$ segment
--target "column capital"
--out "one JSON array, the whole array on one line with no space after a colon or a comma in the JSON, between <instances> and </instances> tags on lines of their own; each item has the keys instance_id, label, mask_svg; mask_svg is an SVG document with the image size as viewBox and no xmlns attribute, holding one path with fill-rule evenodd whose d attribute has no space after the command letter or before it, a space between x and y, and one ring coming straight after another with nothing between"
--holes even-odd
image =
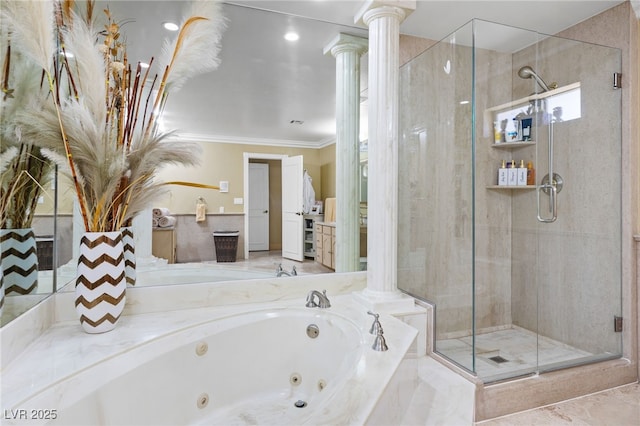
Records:
<instances>
[{"instance_id":1,"label":"column capital","mask_svg":"<svg viewBox=\"0 0 640 426\"><path fill-rule=\"evenodd\" d=\"M335 38L324 47L323 52L325 55L330 52L334 58L337 54L345 52L354 52L361 56L368 50L368 39L343 33L338 33Z\"/></svg>"},{"instance_id":2,"label":"column capital","mask_svg":"<svg viewBox=\"0 0 640 426\"><path fill-rule=\"evenodd\" d=\"M397 16L400 23L416 9L416 0L366 0L365 2L355 16L354 23L368 26L371 21L377 18L388 16Z\"/></svg>"}]
</instances>

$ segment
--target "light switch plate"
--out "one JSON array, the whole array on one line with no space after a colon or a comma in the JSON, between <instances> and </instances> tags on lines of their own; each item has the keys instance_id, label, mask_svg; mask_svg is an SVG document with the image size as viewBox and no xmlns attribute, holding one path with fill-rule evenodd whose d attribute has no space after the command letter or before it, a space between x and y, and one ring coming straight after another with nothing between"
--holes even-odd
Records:
<instances>
[{"instance_id":1,"label":"light switch plate","mask_svg":"<svg viewBox=\"0 0 640 426\"><path fill-rule=\"evenodd\" d=\"M243 198L234 198L233 203L236 205L242 205L243 203Z\"/></svg>"},{"instance_id":2,"label":"light switch plate","mask_svg":"<svg viewBox=\"0 0 640 426\"><path fill-rule=\"evenodd\" d=\"M229 192L229 182L227 181L221 181L219 182L220 192L225 192L223 193Z\"/></svg>"}]
</instances>

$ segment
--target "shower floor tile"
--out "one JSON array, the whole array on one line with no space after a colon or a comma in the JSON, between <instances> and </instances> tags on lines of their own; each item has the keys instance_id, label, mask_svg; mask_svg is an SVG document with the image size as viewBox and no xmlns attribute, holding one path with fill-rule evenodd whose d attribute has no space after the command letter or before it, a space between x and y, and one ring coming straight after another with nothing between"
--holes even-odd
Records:
<instances>
[{"instance_id":1,"label":"shower floor tile","mask_svg":"<svg viewBox=\"0 0 640 426\"><path fill-rule=\"evenodd\" d=\"M592 354L551 339L543 337L524 329L513 327L513 328L495 331L476 336L476 374L484 380L498 380L520 374L526 374L537 370L537 365L546 366L591 356ZM438 340L436 345L437 352L468 369L472 370L472 340L471 336L454 339Z\"/></svg>"}]
</instances>

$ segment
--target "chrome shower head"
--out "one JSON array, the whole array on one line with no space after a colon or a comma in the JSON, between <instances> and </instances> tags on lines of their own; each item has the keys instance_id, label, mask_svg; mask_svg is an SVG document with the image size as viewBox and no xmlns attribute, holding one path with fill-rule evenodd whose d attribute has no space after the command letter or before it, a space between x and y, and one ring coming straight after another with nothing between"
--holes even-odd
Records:
<instances>
[{"instance_id":1,"label":"chrome shower head","mask_svg":"<svg viewBox=\"0 0 640 426\"><path fill-rule=\"evenodd\" d=\"M548 91L557 86L554 82L552 85L553 87L548 86L537 74L529 65L521 67L518 72L518 76L523 79L534 78L540 86L544 91Z\"/></svg>"}]
</instances>

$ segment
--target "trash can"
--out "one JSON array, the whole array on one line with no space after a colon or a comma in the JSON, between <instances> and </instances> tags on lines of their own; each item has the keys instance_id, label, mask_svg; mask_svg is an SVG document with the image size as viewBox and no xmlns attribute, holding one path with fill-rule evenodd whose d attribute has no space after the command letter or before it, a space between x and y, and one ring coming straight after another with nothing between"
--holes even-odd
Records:
<instances>
[{"instance_id":1,"label":"trash can","mask_svg":"<svg viewBox=\"0 0 640 426\"><path fill-rule=\"evenodd\" d=\"M239 231L214 231L213 233L216 255L216 262L235 262L237 253Z\"/></svg>"}]
</instances>

